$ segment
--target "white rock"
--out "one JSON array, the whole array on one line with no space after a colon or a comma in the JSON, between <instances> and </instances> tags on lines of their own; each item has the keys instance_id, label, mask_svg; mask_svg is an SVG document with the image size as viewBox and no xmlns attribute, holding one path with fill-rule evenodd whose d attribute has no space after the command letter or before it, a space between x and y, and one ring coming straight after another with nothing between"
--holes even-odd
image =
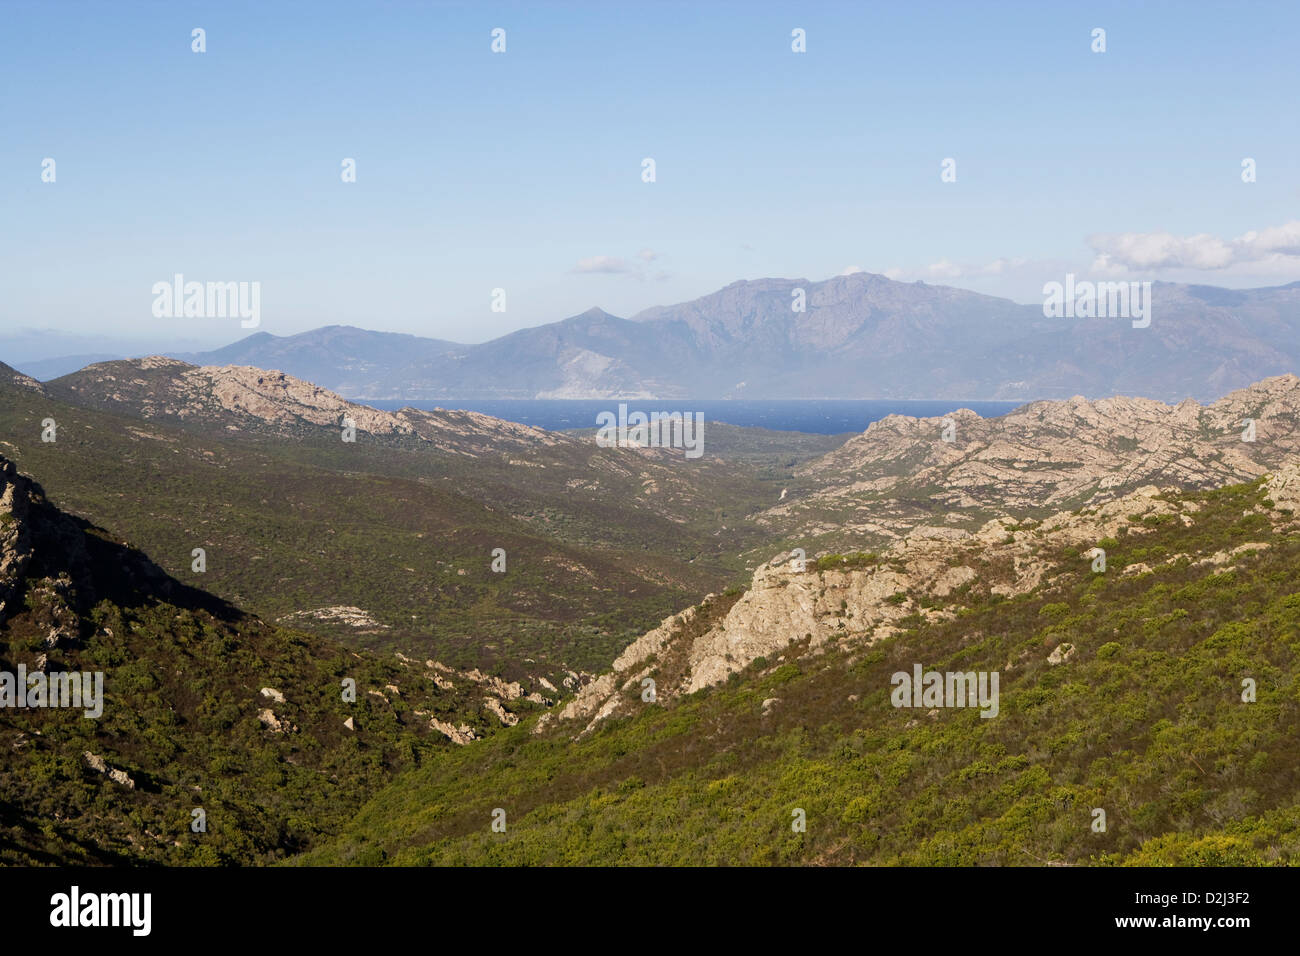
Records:
<instances>
[{"instance_id":1,"label":"white rock","mask_svg":"<svg viewBox=\"0 0 1300 956\"><path fill-rule=\"evenodd\" d=\"M1054 666L1068 661L1076 654L1076 649L1072 643L1062 643L1057 646L1048 657L1048 663Z\"/></svg>"}]
</instances>

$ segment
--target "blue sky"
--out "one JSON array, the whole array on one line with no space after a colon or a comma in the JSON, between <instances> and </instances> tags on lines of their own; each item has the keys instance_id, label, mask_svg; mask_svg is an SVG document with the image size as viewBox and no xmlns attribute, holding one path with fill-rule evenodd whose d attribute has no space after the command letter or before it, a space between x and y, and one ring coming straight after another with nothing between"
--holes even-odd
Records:
<instances>
[{"instance_id":1,"label":"blue sky","mask_svg":"<svg viewBox=\"0 0 1300 956\"><path fill-rule=\"evenodd\" d=\"M150 287L169 278L262 283L262 330L284 335L333 322L474 342L600 306L618 315L697 297L738 279L777 276L821 279L855 268L1041 302L1041 285L1071 271L1244 287L1300 280L1300 147L1295 60L1300 8L1296 3L566 3L0 2L0 334L27 327L141 340L225 343L248 334L232 319L155 319ZM356 158L357 183L340 181L343 158ZM206 30L207 53L191 52L192 28ZM958 181L941 183L940 163L954 157ZM1241 182L1242 158L1257 161L1257 182ZM642 158L655 158L657 182L641 182ZM806 30L807 53L791 52L793 28ZM506 289L506 312L490 311L492 289ZM491 53L491 32L506 29L506 53ZM1106 53L1091 52L1093 28L1106 29ZM43 158L56 160L57 182L41 182Z\"/></svg>"}]
</instances>

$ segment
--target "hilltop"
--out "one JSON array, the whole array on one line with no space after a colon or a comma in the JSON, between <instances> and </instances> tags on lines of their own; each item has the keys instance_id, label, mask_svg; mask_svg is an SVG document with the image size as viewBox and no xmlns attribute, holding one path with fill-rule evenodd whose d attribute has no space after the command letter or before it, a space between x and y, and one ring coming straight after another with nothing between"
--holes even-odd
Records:
<instances>
[{"instance_id":1,"label":"hilltop","mask_svg":"<svg viewBox=\"0 0 1300 956\"><path fill-rule=\"evenodd\" d=\"M211 426L230 431L261 431L292 435L327 427L341 431L346 418L359 431L376 437L417 440L441 451L470 456L549 448L574 442L560 435L468 411L424 411L408 408L390 413L352 402L320 386L281 372L243 366L197 367L175 359L157 356L134 360L120 360L95 364L45 384L49 394L73 403L152 420L165 420Z\"/></svg>"},{"instance_id":2,"label":"hilltop","mask_svg":"<svg viewBox=\"0 0 1300 956\"><path fill-rule=\"evenodd\" d=\"M798 466L789 497L755 519L791 544L805 548L868 549L902 538L920 524L931 523L971 530L995 516L1043 517L1052 511L1102 503L1148 484L1186 488L1208 488L1255 478L1300 454L1300 379L1287 375L1260 381L1203 407L1190 399L1171 405L1148 399L1123 397L1032 402L1000 417L984 419L968 409L937 418L885 417L832 451Z\"/></svg>"}]
</instances>

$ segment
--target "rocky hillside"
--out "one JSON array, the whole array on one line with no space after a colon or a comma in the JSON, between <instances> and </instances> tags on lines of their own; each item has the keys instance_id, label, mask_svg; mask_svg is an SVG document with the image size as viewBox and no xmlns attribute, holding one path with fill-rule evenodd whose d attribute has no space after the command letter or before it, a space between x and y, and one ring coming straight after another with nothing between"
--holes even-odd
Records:
<instances>
[{"instance_id":1,"label":"rocky hillside","mask_svg":"<svg viewBox=\"0 0 1300 956\"><path fill-rule=\"evenodd\" d=\"M903 537L922 523L973 529L995 515L1030 517L1107 501L1146 484L1200 489L1252 479L1300 453L1300 379L1288 374L1259 382L1203 407L1190 399L1172 406L1141 397L1033 402L999 418L984 419L966 409L943 418L915 418L893 415L872 424L864 433L798 469L801 485L757 520L802 547L871 548Z\"/></svg>"},{"instance_id":2,"label":"rocky hillside","mask_svg":"<svg viewBox=\"0 0 1300 956\"><path fill-rule=\"evenodd\" d=\"M16 386L37 393L44 393L44 387L36 380L0 362L0 383Z\"/></svg>"},{"instance_id":3,"label":"rocky hillside","mask_svg":"<svg viewBox=\"0 0 1300 956\"><path fill-rule=\"evenodd\" d=\"M155 357L96 364L43 385L50 396L69 403L156 422L170 422L212 434L341 443L345 422L351 422L363 446L427 453L471 460L475 469L495 468L519 488L560 479L570 490L596 490L604 486L616 496L632 495L653 507L680 511L698 507L710 497L702 492L712 478L730 481L737 473L715 455L692 461L683 469L684 450L670 447L597 447L593 434L580 437L529 426L470 411L401 409L392 413L350 401L322 387L281 372L249 367L196 367L171 358ZM552 476L537 474L550 468Z\"/></svg>"},{"instance_id":4,"label":"rocky hillside","mask_svg":"<svg viewBox=\"0 0 1300 956\"><path fill-rule=\"evenodd\" d=\"M574 441L554 433L468 411L422 411L411 408L388 412L351 402L326 389L285 373L244 366L196 367L172 358L156 357L100 363L47 383L51 394L69 401L152 420L167 420L213 425L232 431L276 431L288 434L301 429L335 428L341 432L345 419L354 423L357 432L383 438L409 438L438 450L469 456L553 447Z\"/></svg>"},{"instance_id":5,"label":"rocky hillside","mask_svg":"<svg viewBox=\"0 0 1300 956\"><path fill-rule=\"evenodd\" d=\"M1283 865L1300 860L1300 710L1297 680L1300 622L1300 470L1293 461L1258 481L1194 492L1143 488L1077 514L1062 511L1039 523L993 522L971 534L938 526L874 555L823 555L801 571L784 558L761 568L748 592L716 595L645 636L563 710L451 754L449 766L412 771L376 795L337 840L305 857L311 863L701 865ZM960 675L996 693L979 704L944 698L944 675ZM938 672L938 696L900 700L898 677ZM504 834L489 826L497 807L510 821Z\"/></svg>"},{"instance_id":6,"label":"rocky hillside","mask_svg":"<svg viewBox=\"0 0 1300 956\"><path fill-rule=\"evenodd\" d=\"M956 618L954 605L1026 595L1047 584L1062 555L1075 555L1081 566L1093 567L1098 551L1115 551L1122 537L1126 554L1152 558L1111 564L1109 574L1141 575L1182 562L1230 571L1238 554L1268 550L1273 535L1295 533L1300 527L1300 459L1294 458L1262 482L1268 502L1245 513L1257 530L1257 540L1222 545L1214 540L1184 555L1143 548L1142 541L1169 523L1194 529L1203 503L1151 485L1083 510L1055 513L1041 520L992 519L974 532L941 526L920 526L878 553L816 555L804 561L783 553L757 569L750 587L741 597L711 595L700 605L672 617L628 647L615 662L613 670L588 685L557 715L560 720L581 719L586 734L601 720L636 707L644 678L656 679L657 694L665 700L715 685L759 660L783 660L786 653L819 653L831 645L869 647L921 621L935 623ZM542 730L556 715L544 715L537 729Z\"/></svg>"}]
</instances>

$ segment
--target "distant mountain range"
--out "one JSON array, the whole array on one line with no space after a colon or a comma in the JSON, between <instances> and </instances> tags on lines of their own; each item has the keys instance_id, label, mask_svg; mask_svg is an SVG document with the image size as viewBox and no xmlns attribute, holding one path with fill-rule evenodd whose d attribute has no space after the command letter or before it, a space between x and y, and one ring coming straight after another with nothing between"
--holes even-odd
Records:
<instances>
[{"instance_id":1,"label":"distant mountain range","mask_svg":"<svg viewBox=\"0 0 1300 956\"><path fill-rule=\"evenodd\" d=\"M1128 318L1045 318L1042 307L927 283L903 283L864 272L824 280L770 279L737 282L700 299L620 318L598 309L475 345L335 325L282 338L262 331L215 351L172 354L197 365L243 365L283 371L354 399L377 400L588 398L724 399L841 398L1012 400L1129 394L1171 402L1190 397L1207 402L1261 379L1300 370L1300 284L1240 291L1160 282L1152 283L1150 327L1135 329ZM793 311L799 290L804 291L805 311Z\"/></svg>"}]
</instances>

